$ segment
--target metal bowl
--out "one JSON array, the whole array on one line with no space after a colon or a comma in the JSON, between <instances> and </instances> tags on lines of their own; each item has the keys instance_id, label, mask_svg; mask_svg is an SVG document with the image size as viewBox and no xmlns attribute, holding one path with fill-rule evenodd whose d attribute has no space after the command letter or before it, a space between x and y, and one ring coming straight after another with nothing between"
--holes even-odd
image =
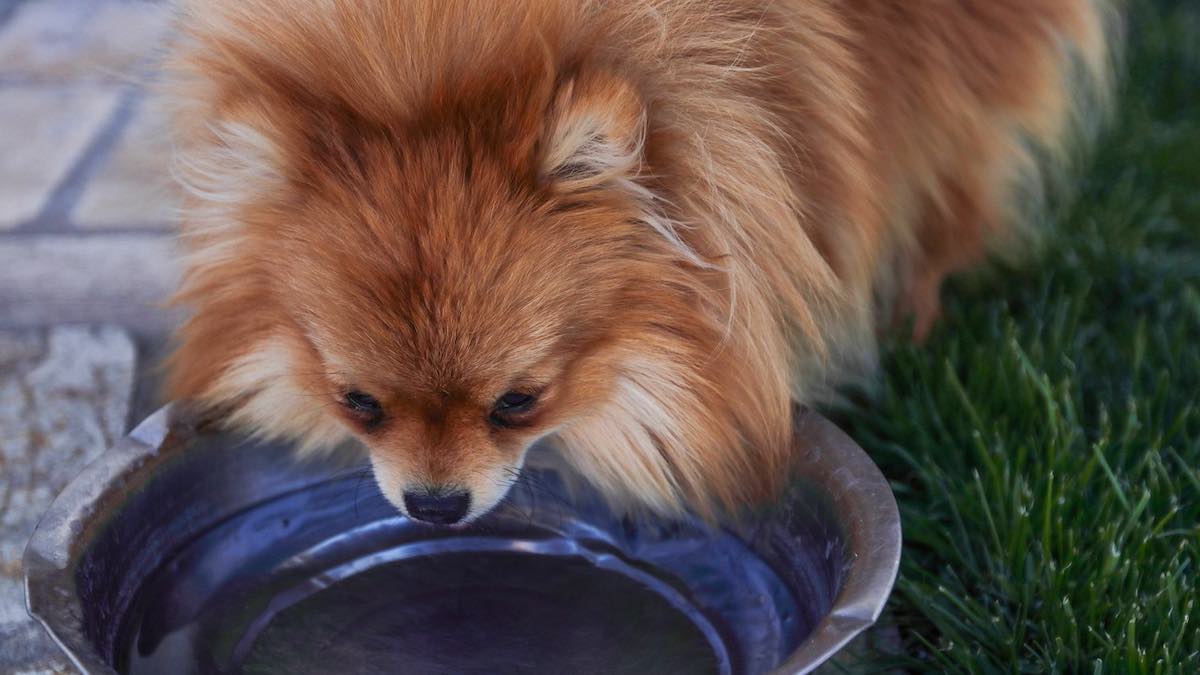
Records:
<instances>
[{"instance_id":1,"label":"metal bowl","mask_svg":"<svg viewBox=\"0 0 1200 675\"><path fill-rule=\"evenodd\" d=\"M400 516L379 494L366 470L319 462L294 462L285 447L197 429L192 420L168 407L157 412L85 470L54 502L30 540L24 563L28 608L81 670L88 674L199 673L804 673L827 659L877 618L893 585L901 549L897 506L885 480L863 451L830 423L811 411L798 412L796 481L779 507L716 531L694 521L655 522L616 515L554 461L553 452L536 448L521 480L497 510L464 530L430 528Z\"/></svg>"}]
</instances>

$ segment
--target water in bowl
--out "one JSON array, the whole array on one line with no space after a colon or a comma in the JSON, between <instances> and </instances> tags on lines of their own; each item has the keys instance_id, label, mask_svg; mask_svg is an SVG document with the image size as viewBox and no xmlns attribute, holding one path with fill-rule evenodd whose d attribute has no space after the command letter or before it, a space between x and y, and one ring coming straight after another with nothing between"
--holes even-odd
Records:
<instances>
[{"instance_id":1,"label":"water in bowl","mask_svg":"<svg viewBox=\"0 0 1200 675\"><path fill-rule=\"evenodd\" d=\"M134 675L180 672L185 663L193 674L241 673L256 674L399 673L718 673L721 661L703 630L662 596L622 574L603 570L580 558L501 553L461 553L431 557L418 557L379 566L335 583L271 615L245 610L259 603L234 591L211 601L193 621L164 635L148 613L136 629L124 672Z\"/></svg>"}]
</instances>

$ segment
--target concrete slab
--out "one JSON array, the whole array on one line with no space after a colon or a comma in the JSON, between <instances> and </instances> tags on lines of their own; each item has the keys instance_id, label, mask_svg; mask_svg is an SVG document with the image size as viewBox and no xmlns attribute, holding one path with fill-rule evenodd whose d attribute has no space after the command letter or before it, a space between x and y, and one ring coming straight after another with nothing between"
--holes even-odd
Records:
<instances>
[{"instance_id":1,"label":"concrete slab","mask_svg":"<svg viewBox=\"0 0 1200 675\"><path fill-rule=\"evenodd\" d=\"M43 208L55 189L81 157L93 140L115 112L119 99L119 90L113 86L86 85L67 88L52 86L10 86L0 91L0 231L13 228L35 217Z\"/></svg>"},{"instance_id":2,"label":"concrete slab","mask_svg":"<svg viewBox=\"0 0 1200 675\"><path fill-rule=\"evenodd\" d=\"M172 237L163 235L111 235L100 236L0 236L0 327L29 327L60 323L109 323L125 326L140 335L161 335L169 331L178 317L161 306L176 286L178 274Z\"/></svg>"},{"instance_id":3,"label":"concrete slab","mask_svg":"<svg viewBox=\"0 0 1200 675\"><path fill-rule=\"evenodd\" d=\"M88 229L123 228L127 227L170 229L175 226L180 194L170 175L171 148L165 115L149 98L143 103L121 132L121 137L106 162L100 166L89 182L70 219L79 226Z\"/></svg>"},{"instance_id":4,"label":"concrete slab","mask_svg":"<svg viewBox=\"0 0 1200 675\"><path fill-rule=\"evenodd\" d=\"M154 61L156 49L162 44L169 32L174 10L169 3L137 0L29 0L19 5L10 19L0 30L0 78L19 82L72 80L81 78L131 81L140 77L139 68Z\"/></svg>"}]
</instances>

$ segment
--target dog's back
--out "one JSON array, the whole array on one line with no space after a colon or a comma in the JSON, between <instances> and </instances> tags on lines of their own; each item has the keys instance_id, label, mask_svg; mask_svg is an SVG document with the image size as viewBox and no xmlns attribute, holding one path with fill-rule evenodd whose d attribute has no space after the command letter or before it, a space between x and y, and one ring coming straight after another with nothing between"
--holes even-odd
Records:
<instances>
[{"instance_id":1,"label":"dog's back","mask_svg":"<svg viewBox=\"0 0 1200 675\"><path fill-rule=\"evenodd\" d=\"M859 35L866 99L871 119L873 162L883 183L884 217L893 232L888 242L903 259L893 280L900 292L901 310L915 314L917 336L924 336L936 316L938 286L946 275L981 260L989 246L1010 239L1005 229L1018 224L1014 201L1029 197L1013 192L1020 183L1029 188L1046 162L1061 162L1082 117L1098 113L1084 108L1104 104L1110 59L1106 37L1112 23L1105 7L1092 0L964 0L946 3L908 2L901 0L856 0L843 5Z\"/></svg>"}]
</instances>

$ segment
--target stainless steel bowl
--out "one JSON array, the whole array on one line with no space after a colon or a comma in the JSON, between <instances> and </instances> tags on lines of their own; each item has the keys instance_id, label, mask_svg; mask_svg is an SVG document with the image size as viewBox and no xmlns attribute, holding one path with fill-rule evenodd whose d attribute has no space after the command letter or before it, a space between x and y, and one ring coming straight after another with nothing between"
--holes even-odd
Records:
<instances>
[{"instance_id":1,"label":"stainless steel bowl","mask_svg":"<svg viewBox=\"0 0 1200 675\"><path fill-rule=\"evenodd\" d=\"M812 670L876 620L893 585L901 549L897 507L886 481L862 450L830 423L811 411L798 413L796 480L780 506L717 532L693 521L665 523L619 517L564 472L549 451L536 448L521 480L498 509L467 529L433 529L401 517L387 504L364 469L290 460L288 448L201 430L170 406L154 414L88 468L57 497L30 540L24 563L28 608L84 673L642 673L802 673Z\"/></svg>"}]
</instances>

